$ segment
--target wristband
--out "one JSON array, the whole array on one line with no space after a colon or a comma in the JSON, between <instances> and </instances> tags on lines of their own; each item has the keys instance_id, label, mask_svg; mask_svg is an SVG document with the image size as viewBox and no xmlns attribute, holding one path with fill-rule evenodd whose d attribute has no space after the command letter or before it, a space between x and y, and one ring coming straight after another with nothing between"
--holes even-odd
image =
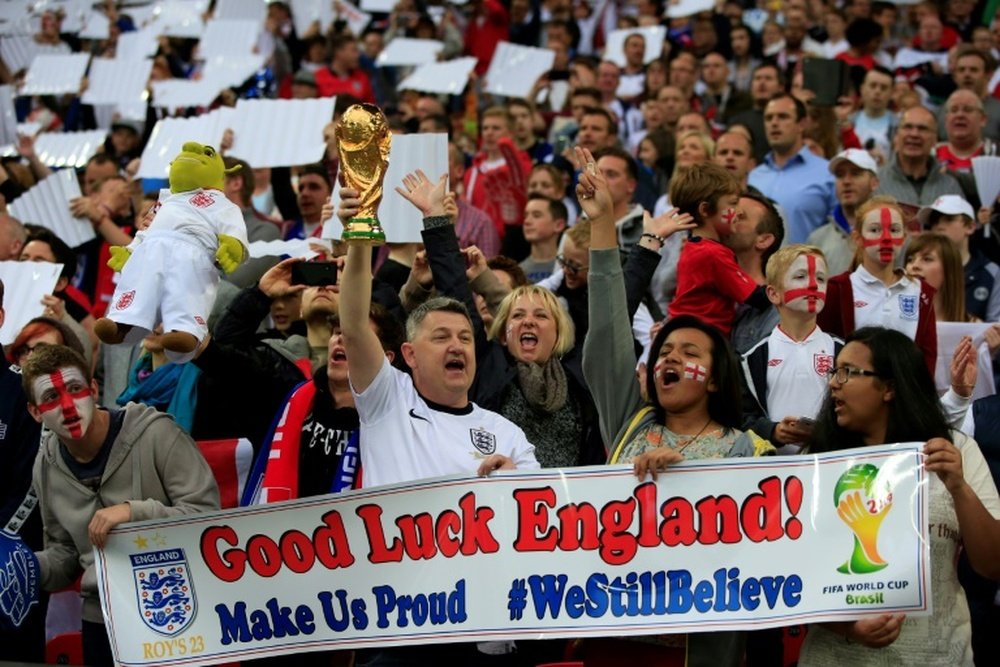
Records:
<instances>
[{"instance_id":1,"label":"wristband","mask_svg":"<svg viewBox=\"0 0 1000 667\"><path fill-rule=\"evenodd\" d=\"M423 218L423 223L425 230L452 224L450 218L446 215L440 215L438 216L428 216Z\"/></svg>"},{"instance_id":2,"label":"wristband","mask_svg":"<svg viewBox=\"0 0 1000 667\"><path fill-rule=\"evenodd\" d=\"M640 238L649 238L659 242L662 248L666 244L667 240L666 237L659 236L649 232L642 233Z\"/></svg>"}]
</instances>

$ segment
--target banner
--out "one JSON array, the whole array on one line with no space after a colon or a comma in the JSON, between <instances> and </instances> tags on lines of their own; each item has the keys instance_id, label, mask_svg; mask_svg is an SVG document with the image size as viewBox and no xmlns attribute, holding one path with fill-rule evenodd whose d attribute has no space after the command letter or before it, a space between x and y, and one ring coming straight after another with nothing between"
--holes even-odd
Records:
<instances>
[{"instance_id":1,"label":"banner","mask_svg":"<svg viewBox=\"0 0 1000 667\"><path fill-rule=\"evenodd\" d=\"M122 665L200 665L311 650L457 641L677 633L759 628L856 617L877 612L930 613L926 489L920 443L867 448L816 456L690 461L673 467L656 481L637 482L629 467L613 466L514 472L487 478L448 477L264 506L127 525L113 531L96 558L104 613L116 660Z\"/></svg>"}]
</instances>

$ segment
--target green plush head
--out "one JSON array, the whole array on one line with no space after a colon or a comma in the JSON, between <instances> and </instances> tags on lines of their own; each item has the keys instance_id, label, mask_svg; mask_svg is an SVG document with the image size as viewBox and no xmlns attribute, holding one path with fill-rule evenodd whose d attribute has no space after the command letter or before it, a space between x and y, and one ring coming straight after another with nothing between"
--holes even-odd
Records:
<instances>
[{"instance_id":1,"label":"green plush head","mask_svg":"<svg viewBox=\"0 0 1000 667\"><path fill-rule=\"evenodd\" d=\"M170 164L169 181L171 192L176 193L194 190L201 188L223 189L225 175L239 170L239 165L226 171L222 157L213 147L193 142L187 142L182 145L182 150Z\"/></svg>"}]
</instances>

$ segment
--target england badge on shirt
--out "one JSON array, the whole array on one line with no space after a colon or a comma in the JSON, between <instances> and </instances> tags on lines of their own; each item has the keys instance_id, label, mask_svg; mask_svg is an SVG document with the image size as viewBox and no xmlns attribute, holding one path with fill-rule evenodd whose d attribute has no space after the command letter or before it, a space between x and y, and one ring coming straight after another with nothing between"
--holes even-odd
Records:
<instances>
[{"instance_id":1,"label":"england badge on shirt","mask_svg":"<svg viewBox=\"0 0 1000 667\"><path fill-rule=\"evenodd\" d=\"M899 297L899 307L902 318L909 320L916 320L918 317L917 297L913 295L900 294Z\"/></svg>"},{"instance_id":2,"label":"england badge on shirt","mask_svg":"<svg viewBox=\"0 0 1000 667\"><path fill-rule=\"evenodd\" d=\"M478 451L485 455L490 455L496 452L496 438L494 434L482 428L474 428L470 430L470 438L473 445Z\"/></svg>"}]
</instances>

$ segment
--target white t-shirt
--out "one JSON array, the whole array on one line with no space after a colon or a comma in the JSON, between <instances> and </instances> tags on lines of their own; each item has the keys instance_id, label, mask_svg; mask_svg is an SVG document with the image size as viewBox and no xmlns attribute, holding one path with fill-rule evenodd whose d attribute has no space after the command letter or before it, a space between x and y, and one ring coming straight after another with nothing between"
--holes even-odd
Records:
<instances>
[{"instance_id":1,"label":"white t-shirt","mask_svg":"<svg viewBox=\"0 0 1000 667\"><path fill-rule=\"evenodd\" d=\"M823 331L817 326L805 340L798 342L790 338L778 325L768 338L767 395L767 408L769 417L776 422L786 417L804 417L815 418L819 411L826 393L828 382L826 372L834 367L835 343L833 337Z\"/></svg>"},{"instance_id":2,"label":"white t-shirt","mask_svg":"<svg viewBox=\"0 0 1000 667\"><path fill-rule=\"evenodd\" d=\"M856 329L868 326L881 326L901 332L910 338L915 339L919 320L921 288L920 281L904 277L889 287L866 270L863 266L859 266L850 276L853 290Z\"/></svg>"},{"instance_id":3,"label":"white t-shirt","mask_svg":"<svg viewBox=\"0 0 1000 667\"><path fill-rule=\"evenodd\" d=\"M217 235L226 235L239 239L246 250L248 245L245 220L240 209L226 198L222 191L200 189L173 194L168 190L161 190L158 206L153 222L148 229L149 234L159 231L176 231L189 236L200 245L213 252L219 247Z\"/></svg>"},{"instance_id":4,"label":"white t-shirt","mask_svg":"<svg viewBox=\"0 0 1000 667\"><path fill-rule=\"evenodd\" d=\"M364 488L455 474L475 474L483 459L492 454L501 454L511 458L518 469L538 469L539 465L534 454L534 446L529 443L522 429L497 413L484 409L470 402L465 409L453 409L430 403L419 395L410 376L392 367L385 359L383 365L369 387L359 394L352 388L361 423L360 446Z\"/></svg>"}]
</instances>

